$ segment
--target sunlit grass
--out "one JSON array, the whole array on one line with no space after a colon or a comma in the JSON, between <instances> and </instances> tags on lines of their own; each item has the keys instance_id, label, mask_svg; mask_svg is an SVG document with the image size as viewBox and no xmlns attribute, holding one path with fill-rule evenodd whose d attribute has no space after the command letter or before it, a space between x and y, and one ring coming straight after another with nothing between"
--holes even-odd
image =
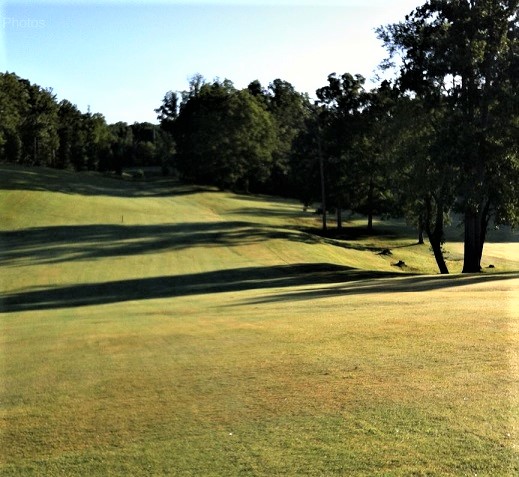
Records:
<instances>
[{"instance_id":1,"label":"sunlit grass","mask_svg":"<svg viewBox=\"0 0 519 477\"><path fill-rule=\"evenodd\" d=\"M279 475L438 476L481 475L512 476L519 474L519 383L518 274L457 277L387 275L383 272L401 272L391 263L401 259L418 271L431 257L427 246L413 246L414 236L385 239L381 235L348 240L346 248L298 230L297 225L312 226L318 220L295 203L209 191L177 196L77 195L58 191L1 190L0 215L11 217L1 232L20 231L18 246L14 237L2 235L13 248L1 251L0 281L10 312L0 315L2 365L0 475L184 475ZM56 294L61 288L85 295L100 282L99 295L106 301L90 306L68 307L77 298ZM143 300L138 291L150 284L159 287L170 279L175 288ZM297 268L282 268L308 263L341 265L345 269ZM57 305L48 308L35 290L46 289ZM394 255L386 257L360 247L390 247ZM27 297L25 304L7 299L14 294ZM214 224L205 232L195 224ZM511 269L517 258L512 254L507 262ZM99 183L87 177L84 186ZM118 292L109 296L110 282ZM236 278L246 278L242 284L232 284ZM131 191L139 185L122 184ZM179 230L175 224L193 224ZM47 238L41 244L29 238Z\"/></svg>"}]
</instances>

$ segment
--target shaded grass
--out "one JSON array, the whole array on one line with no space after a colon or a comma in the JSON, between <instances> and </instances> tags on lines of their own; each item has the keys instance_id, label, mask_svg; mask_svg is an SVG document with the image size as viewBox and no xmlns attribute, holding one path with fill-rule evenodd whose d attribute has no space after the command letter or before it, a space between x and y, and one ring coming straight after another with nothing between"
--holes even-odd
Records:
<instances>
[{"instance_id":1,"label":"shaded grass","mask_svg":"<svg viewBox=\"0 0 519 477\"><path fill-rule=\"evenodd\" d=\"M27 261L34 265L39 263L50 264L63 261L93 260L101 258L159 253L166 251L174 251L202 246L215 247L252 244L271 239L280 239L288 241L317 242L311 237L292 231L279 228L263 226L250 222L224 221L212 223L187 223L152 225L117 225L109 224L43 227L25 229L21 231L0 232L0 240L6 245L0 254L0 263L17 265Z\"/></svg>"},{"instance_id":2,"label":"shaded grass","mask_svg":"<svg viewBox=\"0 0 519 477\"><path fill-rule=\"evenodd\" d=\"M518 469L513 427L517 401L510 393L517 384L517 376L510 375L509 352L516 349L517 337L509 335L509 312L495 313L493 296L507 297L509 282L488 282L457 289L429 291L427 305L419 294L411 293L323 298L317 307L311 300L286 306L270 303L257 307L237 304L236 297L264 296L264 291L220 294L217 301L206 295L132 303L122 317L116 305L57 311L51 317L45 312L6 316L3 335L9 344L5 405L10 421L3 448L13 469L71 475L116 475L150 473L157 475L398 475L464 475L472 472L487 475L513 475Z\"/></svg>"},{"instance_id":3,"label":"shaded grass","mask_svg":"<svg viewBox=\"0 0 519 477\"><path fill-rule=\"evenodd\" d=\"M292 202L206 191L173 193L141 189L141 184L124 184L125 191L103 178L103 191L92 192L98 179L77 175L79 194L65 190L70 175L58 173L31 187L29 182L0 191L1 238L0 271L3 299L1 316L0 467L1 475L215 475L356 475L360 476L477 475L513 476L519 474L519 387L518 278L516 273L443 277L403 274L391 265L414 237L360 237L343 247L298 230L316 221ZM418 264L431 258L427 248L412 247L409 252ZM382 257L368 247L387 246L395 251L393 258Z\"/></svg>"},{"instance_id":4,"label":"shaded grass","mask_svg":"<svg viewBox=\"0 0 519 477\"><path fill-rule=\"evenodd\" d=\"M329 264L295 264L279 266L243 268L211 272L105 282L93 284L84 283L71 286L46 288L4 295L2 303L3 311L8 312L34 310L47 310L149 299L170 298L188 295L213 294L232 291L239 292L246 290L277 288L292 288L288 292L262 298L261 303L274 299L281 302L299 299L319 298L325 296L337 296L410 292L421 292L444 288L457 287L488 281L508 280L519 277L519 272L487 275L480 277L460 277L456 276L440 277L423 276L397 280L401 273L363 271ZM302 285L322 285L331 283L340 284L335 286L293 290Z\"/></svg>"}]
</instances>

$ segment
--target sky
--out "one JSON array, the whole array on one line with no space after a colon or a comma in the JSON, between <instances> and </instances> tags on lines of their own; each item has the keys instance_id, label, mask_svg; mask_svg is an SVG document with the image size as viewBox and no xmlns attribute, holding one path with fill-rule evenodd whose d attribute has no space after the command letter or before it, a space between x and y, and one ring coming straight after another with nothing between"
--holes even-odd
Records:
<instances>
[{"instance_id":1,"label":"sky","mask_svg":"<svg viewBox=\"0 0 519 477\"><path fill-rule=\"evenodd\" d=\"M314 97L316 89L326 85L328 75L347 73L364 75L368 89L377 67L387 54L374 31L376 27L402 21L422 0L251 0L133 1L129 0L89 1L0 1L0 72L10 71L43 87L52 89L58 100L66 99L77 105L82 112L98 112L104 115L108 123L158 122L154 110L159 107L166 92L187 90L189 78L198 73L209 81L216 78L231 80L237 88L243 88L258 78L264 87L278 78L289 82L299 91Z\"/></svg>"}]
</instances>

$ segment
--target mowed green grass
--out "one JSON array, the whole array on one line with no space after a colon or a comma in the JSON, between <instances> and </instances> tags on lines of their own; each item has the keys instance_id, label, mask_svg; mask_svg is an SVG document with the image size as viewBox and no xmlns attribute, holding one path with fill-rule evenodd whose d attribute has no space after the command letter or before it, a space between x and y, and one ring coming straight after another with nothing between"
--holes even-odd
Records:
<instances>
[{"instance_id":1,"label":"mowed green grass","mask_svg":"<svg viewBox=\"0 0 519 477\"><path fill-rule=\"evenodd\" d=\"M294 202L265 197L244 196L176 185L170 182L130 183L81 174L0 166L1 396L0 475L70 476L99 475L259 476L290 475L427 476L519 475L519 267L517 234L496 235L485 250L485 262L494 264L498 273L467 276L438 277L428 246L418 246L412 231L395 222L377 223L379 234L369 237L356 233L342 241L323 239L304 231L320 222ZM448 243L451 268L459 266L460 243ZM393 266L398 259L407 262L405 271ZM380 248L391 248L393 256L378 255Z\"/></svg>"}]
</instances>

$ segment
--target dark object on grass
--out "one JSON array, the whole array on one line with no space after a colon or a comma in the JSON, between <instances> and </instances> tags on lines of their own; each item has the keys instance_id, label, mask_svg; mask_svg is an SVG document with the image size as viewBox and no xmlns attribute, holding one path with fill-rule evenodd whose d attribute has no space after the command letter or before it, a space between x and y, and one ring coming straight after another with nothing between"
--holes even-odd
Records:
<instances>
[{"instance_id":1,"label":"dark object on grass","mask_svg":"<svg viewBox=\"0 0 519 477\"><path fill-rule=\"evenodd\" d=\"M378 254L380 255L387 256L391 256L392 254L391 250L389 249L385 249L383 250Z\"/></svg>"},{"instance_id":2,"label":"dark object on grass","mask_svg":"<svg viewBox=\"0 0 519 477\"><path fill-rule=\"evenodd\" d=\"M394 265L401 268L406 266L405 262L401 260L399 261L395 264Z\"/></svg>"},{"instance_id":3,"label":"dark object on grass","mask_svg":"<svg viewBox=\"0 0 519 477\"><path fill-rule=\"evenodd\" d=\"M496 267L492 264L491 264L487 267L490 269L494 269Z\"/></svg>"}]
</instances>

